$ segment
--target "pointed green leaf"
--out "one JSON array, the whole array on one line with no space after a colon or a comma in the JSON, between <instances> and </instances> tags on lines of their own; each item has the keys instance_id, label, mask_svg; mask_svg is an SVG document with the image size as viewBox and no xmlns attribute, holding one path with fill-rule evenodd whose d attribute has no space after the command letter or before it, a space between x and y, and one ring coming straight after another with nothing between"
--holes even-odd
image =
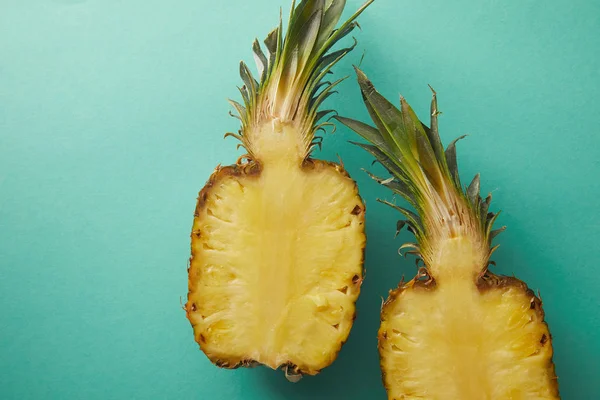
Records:
<instances>
[{"instance_id":1,"label":"pointed green leaf","mask_svg":"<svg viewBox=\"0 0 600 400\"><path fill-rule=\"evenodd\" d=\"M298 41L299 63L298 70L303 71L313 53L316 41L318 37L323 13L323 8L317 8L308 20L300 28L301 35Z\"/></svg>"},{"instance_id":2,"label":"pointed green leaf","mask_svg":"<svg viewBox=\"0 0 600 400\"><path fill-rule=\"evenodd\" d=\"M486 221L487 214L491 203L492 197L491 192L485 199L485 200L481 202L480 216L480 220L482 221Z\"/></svg>"},{"instance_id":3,"label":"pointed green leaf","mask_svg":"<svg viewBox=\"0 0 600 400\"><path fill-rule=\"evenodd\" d=\"M374 0L369 0L363 4L346 22L342 24L340 28L336 29L331 35L323 46L322 51L325 52L329 50L334 44L338 42L349 33L359 24L355 22L358 17L364 12L364 10L374 2Z\"/></svg>"},{"instance_id":4,"label":"pointed green leaf","mask_svg":"<svg viewBox=\"0 0 600 400\"><path fill-rule=\"evenodd\" d=\"M355 38L353 45L330 53L322 57L319 64L319 68L324 68L337 60L342 58L356 47L358 42Z\"/></svg>"},{"instance_id":5,"label":"pointed green leaf","mask_svg":"<svg viewBox=\"0 0 600 400\"><path fill-rule=\"evenodd\" d=\"M239 103L233 100L229 99L228 101L236 110L241 119L245 119L247 115L247 111L246 108Z\"/></svg>"},{"instance_id":6,"label":"pointed green leaf","mask_svg":"<svg viewBox=\"0 0 600 400\"><path fill-rule=\"evenodd\" d=\"M359 25L355 21L349 24L338 29L334 31L323 47L320 49L322 52L324 54L332 48L336 43L340 41L351 33Z\"/></svg>"},{"instance_id":7,"label":"pointed green leaf","mask_svg":"<svg viewBox=\"0 0 600 400\"><path fill-rule=\"evenodd\" d=\"M376 158L377 163L378 162L392 174L402 180L407 181L408 179L405 171L400 167L401 163L397 164L389 158L379 149L375 146L357 142L351 142L350 143L354 144L364 149Z\"/></svg>"},{"instance_id":8,"label":"pointed green leaf","mask_svg":"<svg viewBox=\"0 0 600 400\"><path fill-rule=\"evenodd\" d=\"M249 95L248 90L246 86L242 86L241 89L239 86L238 89L242 96L245 106L246 109L249 109L251 106L250 98Z\"/></svg>"},{"instance_id":9,"label":"pointed green leaf","mask_svg":"<svg viewBox=\"0 0 600 400\"><path fill-rule=\"evenodd\" d=\"M228 137L233 137L238 140L243 142L243 139L241 135L235 134L231 132L227 132L223 137L224 139Z\"/></svg>"},{"instance_id":10,"label":"pointed green leaf","mask_svg":"<svg viewBox=\"0 0 600 400\"><path fill-rule=\"evenodd\" d=\"M445 152L445 156L448 168L451 175L453 179L457 189L462 190L457 164L456 143L460 140L464 139L467 135L464 135L452 141L447 148Z\"/></svg>"},{"instance_id":11,"label":"pointed green leaf","mask_svg":"<svg viewBox=\"0 0 600 400\"><path fill-rule=\"evenodd\" d=\"M472 181L467 190L467 196L470 202L473 206L477 206L479 197L480 189L480 174L477 174Z\"/></svg>"},{"instance_id":12,"label":"pointed green leaf","mask_svg":"<svg viewBox=\"0 0 600 400\"><path fill-rule=\"evenodd\" d=\"M495 251L501 246L499 245L497 245L495 246L490 249L489 256L491 257L492 254L496 252Z\"/></svg>"},{"instance_id":13,"label":"pointed green leaf","mask_svg":"<svg viewBox=\"0 0 600 400\"><path fill-rule=\"evenodd\" d=\"M319 90L320 89L324 86L328 86L332 84L332 82L330 81L323 81L316 84L312 90L311 95L314 97Z\"/></svg>"},{"instance_id":14,"label":"pointed green leaf","mask_svg":"<svg viewBox=\"0 0 600 400\"><path fill-rule=\"evenodd\" d=\"M413 110L403 97L401 97L402 118L405 132L407 133L405 140L409 140L408 145L413 151L413 155L421 167L426 173L428 178L435 188L439 191L443 190L444 184L437 159L421 123Z\"/></svg>"},{"instance_id":15,"label":"pointed green leaf","mask_svg":"<svg viewBox=\"0 0 600 400\"><path fill-rule=\"evenodd\" d=\"M259 74L261 82L264 80L268 67L268 63L267 59L260 46L258 40L255 40L253 44L253 50L255 61Z\"/></svg>"},{"instance_id":16,"label":"pointed green leaf","mask_svg":"<svg viewBox=\"0 0 600 400\"><path fill-rule=\"evenodd\" d=\"M386 101L382 104L380 106L389 110L396 110L389 112L393 112L398 122L394 123L392 127L385 123L385 118L389 122L391 118L388 116L381 117L380 114L386 114L384 110L377 110L373 103L376 102L375 97L381 101L382 96L377 93L375 91L374 87L365 75L356 66L355 68L364 103L371 118L377 127L382 137L390 150L395 156L400 157L403 151L403 148L399 146L398 141L393 137L392 132L402 121L400 111L395 108L392 104ZM369 93L371 94L376 93L376 95L369 98Z\"/></svg>"},{"instance_id":17,"label":"pointed green leaf","mask_svg":"<svg viewBox=\"0 0 600 400\"><path fill-rule=\"evenodd\" d=\"M324 118L326 116L332 113L336 113L336 111L332 109L327 109L329 110L323 110L316 113L315 122L317 122Z\"/></svg>"},{"instance_id":18,"label":"pointed green leaf","mask_svg":"<svg viewBox=\"0 0 600 400\"><path fill-rule=\"evenodd\" d=\"M395 142L399 149L405 148L406 144L401 142L400 139L405 136L404 128L402 125L403 118L401 112L392 104L380 94L376 90L372 83L361 70L355 67L359 85L364 98L370 107L369 112L375 123L381 124L380 131L386 131ZM394 138L398 135L398 139Z\"/></svg>"},{"instance_id":19,"label":"pointed green leaf","mask_svg":"<svg viewBox=\"0 0 600 400\"><path fill-rule=\"evenodd\" d=\"M379 130L369 125L356 120L339 116L336 116L335 119L349 128L380 149L384 152L388 154L392 154L392 152L383 138Z\"/></svg>"},{"instance_id":20,"label":"pointed green leaf","mask_svg":"<svg viewBox=\"0 0 600 400\"><path fill-rule=\"evenodd\" d=\"M398 251L400 252L401 251L408 248L408 249L412 249L415 251L420 252L420 248L418 244L416 243L412 243L408 242L410 243L405 243L399 247ZM404 221L403 221L402 222L406 222ZM400 222L402 221L398 221Z\"/></svg>"},{"instance_id":21,"label":"pointed green leaf","mask_svg":"<svg viewBox=\"0 0 600 400\"><path fill-rule=\"evenodd\" d=\"M378 199L378 201L391 207L395 209L404 215L409 221L419 234L423 233L422 226L423 226L421 220L419 216L413 212L405 208L398 206L397 205L385 200Z\"/></svg>"},{"instance_id":22,"label":"pointed green leaf","mask_svg":"<svg viewBox=\"0 0 600 400\"><path fill-rule=\"evenodd\" d=\"M347 79L347 77L343 77L334 82L325 88L319 95L314 98L310 100L310 108L317 108L332 94L336 92L332 90L342 82Z\"/></svg>"},{"instance_id":23,"label":"pointed green leaf","mask_svg":"<svg viewBox=\"0 0 600 400\"><path fill-rule=\"evenodd\" d=\"M270 61L272 65L275 61L274 58L277 53L278 48L279 28L275 28L269 33L264 41L265 45L266 46L268 51L271 58Z\"/></svg>"},{"instance_id":24,"label":"pointed green leaf","mask_svg":"<svg viewBox=\"0 0 600 400\"><path fill-rule=\"evenodd\" d=\"M500 214L500 212L496 212L498 213L489 213L486 222L486 230L487 232L491 232L494 224L495 222L498 218Z\"/></svg>"},{"instance_id":25,"label":"pointed green leaf","mask_svg":"<svg viewBox=\"0 0 600 400\"><path fill-rule=\"evenodd\" d=\"M365 170L366 173L374 180L380 184L392 190L392 192L401 196L412 204L416 204L415 198L408 185L407 184L396 179L387 179L385 180L375 175L370 172Z\"/></svg>"},{"instance_id":26,"label":"pointed green leaf","mask_svg":"<svg viewBox=\"0 0 600 400\"><path fill-rule=\"evenodd\" d=\"M489 237L490 242L498 235L504 231L506 230L506 226L504 226L500 228L492 231L490 232Z\"/></svg>"},{"instance_id":27,"label":"pointed green leaf","mask_svg":"<svg viewBox=\"0 0 600 400\"><path fill-rule=\"evenodd\" d=\"M322 33L319 38L317 42L317 47L321 48L329 38L335 27L339 21L343 12L344 8L346 4L346 0L328 0L328 4L326 4L326 11L323 18L322 29Z\"/></svg>"},{"instance_id":28,"label":"pointed green leaf","mask_svg":"<svg viewBox=\"0 0 600 400\"><path fill-rule=\"evenodd\" d=\"M251 104L253 100L257 93L258 86L258 82L255 80L246 64L242 61L240 64L240 75L247 89L248 93L249 100L251 100Z\"/></svg>"},{"instance_id":29,"label":"pointed green leaf","mask_svg":"<svg viewBox=\"0 0 600 400\"><path fill-rule=\"evenodd\" d=\"M397 221L397 226L395 237L399 236L398 235L406 224L407 224L407 221L405 220L401 220ZM400 248L399 251L401 250Z\"/></svg>"},{"instance_id":30,"label":"pointed green leaf","mask_svg":"<svg viewBox=\"0 0 600 400\"><path fill-rule=\"evenodd\" d=\"M428 137L434 152L439 160L444 160L444 150L439 134L438 124L438 120L439 110L438 109L437 94L430 85L430 88L433 94L430 109L431 121L429 130L427 130Z\"/></svg>"}]
</instances>

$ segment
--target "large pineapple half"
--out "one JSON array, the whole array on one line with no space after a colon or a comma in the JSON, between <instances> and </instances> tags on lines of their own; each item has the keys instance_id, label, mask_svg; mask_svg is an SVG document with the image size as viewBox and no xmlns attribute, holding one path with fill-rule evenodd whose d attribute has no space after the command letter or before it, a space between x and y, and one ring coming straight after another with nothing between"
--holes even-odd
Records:
<instances>
[{"instance_id":1,"label":"large pineapple half","mask_svg":"<svg viewBox=\"0 0 600 400\"><path fill-rule=\"evenodd\" d=\"M466 189L462 187L457 169L455 141L444 150L438 134L438 111L435 91L432 102L430 127L421 123L411 108L402 97L400 110L382 97L363 73L357 69L359 83L365 104L376 127L346 118L338 119L372 144L358 144L373 155L392 176L386 178L372 177L414 206L416 213L390 202L382 201L398 210L406 219L398 223L398 230L407 225L414 234L418 243L408 243L401 247L418 256L425 263L415 278L393 290L382 308L379 335L379 349L384 381L390 399L467 400L509 400L559 399L558 388L552 357L552 342L540 300L523 282L515 278L496 275L489 270L490 257L496 248L491 245L493 238L505 228L492 230L498 214L488 212L491 196L481 199L479 174Z\"/></svg>"},{"instance_id":2,"label":"large pineapple half","mask_svg":"<svg viewBox=\"0 0 600 400\"><path fill-rule=\"evenodd\" d=\"M364 220L365 208L354 182L341 165L310 158L311 151L321 143L316 133L333 124L321 120L334 111L318 109L341 81L330 82L325 80L332 67L355 47L331 49L357 26L355 19L372 1L368 2L337 29L346 0L306 0L293 4L286 35L283 35L282 23L264 40L268 54L263 53L257 40L253 47L259 78L255 80L246 64L241 63L243 105L231 100L241 122L240 134L226 134L238 138L247 152L235 165L217 168L199 194L192 231L188 298L185 308L199 346L212 362L221 367L230 368L262 364L274 369L283 368L289 380L296 380L304 374L314 375L332 363L349 334L355 315L355 305L363 278Z\"/></svg>"}]
</instances>

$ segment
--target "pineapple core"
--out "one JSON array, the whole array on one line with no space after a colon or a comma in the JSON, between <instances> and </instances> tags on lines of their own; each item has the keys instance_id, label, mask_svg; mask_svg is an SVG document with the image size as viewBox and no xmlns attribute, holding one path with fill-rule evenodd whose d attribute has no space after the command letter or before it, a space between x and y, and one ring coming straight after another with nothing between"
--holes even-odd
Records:
<instances>
[{"instance_id":1,"label":"pineapple core","mask_svg":"<svg viewBox=\"0 0 600 400\"><path fill-rule=\"evenodd\" d=\"M252 150L261 165L259 171L244 173L237 167L218 168L200 197L193 226L191 260L189 278L188 315L193 326L196 340L210 359L218 365L231 368L256 362L275 369L283 366L293 368L296 373L315 374L332 362L349 334L355 314L355 305L362 280L363 249L365 245L364 225L364 208L355 183L350 179L341 166L311 159L304 161L299 136L293 126L275 122L266 123L257 131Z\"/></svg>"}]
</instances>

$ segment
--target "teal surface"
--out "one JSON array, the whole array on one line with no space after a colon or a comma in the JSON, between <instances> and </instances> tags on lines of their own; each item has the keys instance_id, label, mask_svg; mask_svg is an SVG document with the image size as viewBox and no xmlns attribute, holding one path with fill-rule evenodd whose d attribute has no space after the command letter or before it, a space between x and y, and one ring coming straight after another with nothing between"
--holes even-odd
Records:
<instances>
[{"instance_id":1,"label":"teal surface","mask_svg":"<svg viewBox=\"0 0 600 400\"><path fill-rule=\"evenodd\" d=\"M361 171L372 159L347 141L358 138L345 128L327 136L319 158L334 160L340 155L368 204L366 278L354 329L338 360L320 375L291 385L280 373L264 369L225 371L212 366L198 349L179 301L185 301L190 230L196 195L215 166L236 161L235 140L222 140L224 132L237 129L236 120L228 116L227 97L237 98L238 60L252 61L251 44L255 36L262 38L277 23L279 5L288 13L288 0L156 1L0 0L0 395L2 399L385 399L378 366L376 336L381 299L403 276L415 274L414 261L398 258L396 250L408 234L394 240L396 213L374 201L378 197L391 197ZM335 71L337 76L349 74L367 48L362 67L385 95L395 100L401 92L425 119L430 98L427 83L435 87L440 97L442 139L446 143L465 132L471 136L459 144L459 164L464 180L481 171L484 193L494 192L493 208L504 210L499 222L509 227L500 237L496 272L516 275L541 293L554 340L556 362L562 396L568 400L600 399L600 282L598 265L600 177L599 91L600 87L600 2L591 0L509 1L377 0L360 19L359 46ZM344 115L367 120L355 80L347 80L328 104ZM361 0L348 0L348 14L359 6Z\"/></svg>"}]
</instances>

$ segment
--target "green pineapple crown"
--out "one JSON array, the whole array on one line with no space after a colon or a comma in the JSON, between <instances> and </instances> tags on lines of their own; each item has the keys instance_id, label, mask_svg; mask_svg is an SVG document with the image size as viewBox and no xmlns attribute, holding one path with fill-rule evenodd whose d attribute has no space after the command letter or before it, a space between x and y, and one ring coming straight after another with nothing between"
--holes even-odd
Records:
<instances>
[{"instance_id":1,"label":"green pineapple crown","mask_svg":"<svg viewBox=\"0 0 600 400\"><path fill-rule=\"evenodd\" d=\"M358 26L356 19L374 0L369 0L336 30L347 0L303 0L296 6L295 0L292 3L287 32L284 37L281 16L279 26L269 33L264 42L269 55L265 54L257 39L253 45L253 52L258 71L259 79L255 79L247 65L241 61L240 74L244 85L240 88L243 104L229 99L243 125L238 134L229 133L225 136L236 136L252 158L252 136L260 124L277 119L282 123L293 124L301 132L305 155L307 157L315 146L320 146L320 138L315 136L316 132L333 125L329 122L318 122L335 110L318 110L323 102L334 93L334 89L344 78L331 82L324 80L334 66L356 46L356 39L352 46L333 51L332 48Z\"/></svg>"},{"instance_id":2,"label":"green pineapple crown","mask_svg":"<svg viewBox=\"0 0 600 400\"><path fill-rule=\"evenodd\" d=\"M335 118L371 143L354 143L369 152L392 175L389 179L381 178L369 173L371 177L405 199L417 212L412 211L387 201L378 200L398 210L407 220L398 222L398 231L407 224L416 237L419 244L407 243L400 248L412 248L411 253L421 256L427 265L435 257L436 241L467 236L476 240L482 247L483 261L486 266L490 256L497 247L490 248L493 238L506 228L492 229L498 213L489 212L491 194L484 199L480 195L480 175L476 175L468 187L462 188L457 165L456 144L463 136L451 142L447 148L443 149L438 130L438 109L436 92L432 89L433 95L430 112L431 120L429 127L422 123L405 99L400 97L400 110L382 96L363 72L356 67L356 72L364 103L376 128L355 120L339 116Z\"/></svg>"}]
</instances>

